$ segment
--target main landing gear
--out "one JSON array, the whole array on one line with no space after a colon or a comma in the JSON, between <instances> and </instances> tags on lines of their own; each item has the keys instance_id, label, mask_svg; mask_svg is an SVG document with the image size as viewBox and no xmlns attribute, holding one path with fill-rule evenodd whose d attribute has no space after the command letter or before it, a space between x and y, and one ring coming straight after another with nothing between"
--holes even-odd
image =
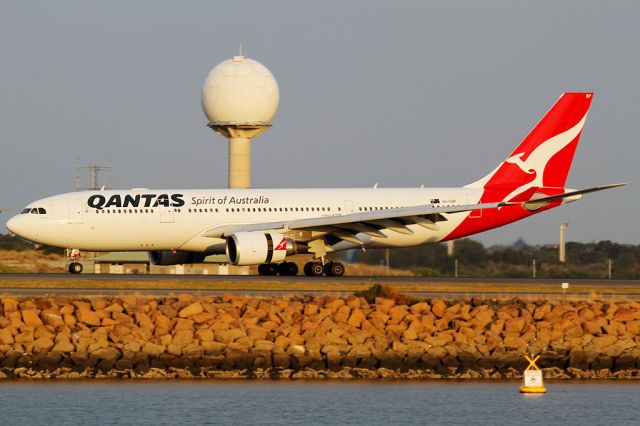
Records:
<instances>
[{"instance_id":1,"label":"main landing gear","mask_svg":"<svg viewBox=\"0 0 640 426\"><path fill-rule=\"evenodd\" d=\"M315 262L307 262L304 267L304 274L307 276L313 276L320 277L324 275L332 277L339 277L344 275L345 269L344 265L339 262L328 262L323 264L320 260ZM283 262L279 264L270 263L268 264L262 264L258 266L258 273L262 276L274 276L278 275L283 276L295 276L298 272L298 268L296 264L292 262Z\"/></svg>"},{"instance_id":2,"label":"main landing gear","mask_svg":"<svg viewBox=\"0 0 640 426\"><path fill-rule=\"evenodd\" d=\"M304 268L304 272L306 276L314 276L319 277L323 275L335 277L339 277L343 275L345 271L345 268L343 264L339 262L329 262L324 264L319 261L317 262L309 262L305 264Z\"/></svg>"},{"instance_id":3,"label":"main landing gear","mask_svg":"<svg viewBox=\"0 0 640 426\"><path fill-rule=\"evenodd\" d=\"M277 275L286 276L293 276L297 275L298 271L298 267L295 263L291 262L283 262L279 264L270 263L268 264L262 264L258 266L259 275L264 276L273 276Z\"/></svg>"}]
</instances>

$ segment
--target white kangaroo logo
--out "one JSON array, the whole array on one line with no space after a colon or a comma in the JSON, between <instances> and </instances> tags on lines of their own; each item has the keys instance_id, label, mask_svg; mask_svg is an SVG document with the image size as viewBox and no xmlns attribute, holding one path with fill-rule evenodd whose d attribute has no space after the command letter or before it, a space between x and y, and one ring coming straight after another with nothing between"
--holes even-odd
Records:
<instances>
[{"instance_id":1,"label":"white kangaroo logo","mask_svg":"<svg viewBox=\"0 0 640 426\"><path fill-rule=\"evenodd\" d=\"M544 169L549 161L554 156L573 141L582 129L586 119L587 113L583 118L574 126L566 131L550 138L541 144L528 156L526 160L521 159L526 153L522 152L514 155L505 160L508 163L517 165L521 170L527 174L535 174L535 178L532 181L517 188L504 198L502 201L507 201L516 195L533 187L539 187L543 186L543 181Z\"/></svg>"}]
</instances>

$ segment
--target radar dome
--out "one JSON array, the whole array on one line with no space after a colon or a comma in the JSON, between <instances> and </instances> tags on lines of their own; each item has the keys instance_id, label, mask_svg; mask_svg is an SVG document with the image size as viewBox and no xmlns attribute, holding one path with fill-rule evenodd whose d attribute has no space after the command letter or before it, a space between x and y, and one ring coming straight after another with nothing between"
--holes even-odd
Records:
<instances>
[{"instance_id":1,"label":"radar dome","mask_svg":"<svg viewBox=\"0 0 640 426\"><path fill-rule=\"evenodd\" d=\"M205 115L212 123L222 125L255 125L270 124L277 111L279 100L279 90L278 85L272 73L263 64L243 56L237 56L222 62L211 70L205 82L202 93L202 104Z\"/></svg>"}]
</instances>

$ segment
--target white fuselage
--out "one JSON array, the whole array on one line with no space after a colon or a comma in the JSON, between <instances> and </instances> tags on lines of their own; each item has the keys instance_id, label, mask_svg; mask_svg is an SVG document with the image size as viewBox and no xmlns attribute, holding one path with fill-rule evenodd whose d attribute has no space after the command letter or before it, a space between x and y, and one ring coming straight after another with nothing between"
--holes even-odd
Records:
<instances>
[{"instance_id":1,"label":"white fuselage","mask_svg":"<svg viewBox=\"0 0 640 426\"><path fill-rule=\"evenodd\" d=\"M36 208L44 209L45 214L23 213L12 218L7 225L11 231L24 238L41 244L95 251L138 251L175 250L214 253L224 253L225 239L203 235L214 233L215 228L235 225L344 215L352 213L392 208L427 205L442 206L473 204L478 203L483 191L477 188L418 188L392 189L372 188L368 189L265 189L231 190L223 189L175 190L90 191L69 193L50 197L31 203L25 210ZM405 234L383 229L386 239L362 233L357 235L365 247L405 247L441 241L471 213L465 212L447 215L447 221L439 222L437 230L411 224L406 226L414 233ZM363 246L342 240L331 247L329 251L338 251Z\"/></svg>"}]
</instances>

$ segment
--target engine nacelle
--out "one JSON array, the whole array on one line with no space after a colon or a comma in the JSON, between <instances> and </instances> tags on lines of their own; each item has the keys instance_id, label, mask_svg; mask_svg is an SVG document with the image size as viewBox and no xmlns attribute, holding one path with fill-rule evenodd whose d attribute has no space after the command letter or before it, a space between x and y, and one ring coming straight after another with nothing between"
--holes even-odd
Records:
<instances>
[{"instance_id":1,"label":"engine nacelle","mask_svg":"<svg viewBox=\"0 0 640 426\"><path fill-rule=\"evenodd\" d=\"M277 234L254 232L239 232L229 236L226 243L226 253L229 263L236 265L256 265L266 263L275 263L284 261L287 255L296 254L302 247L292 239L281 234Z\"/></svg>"},{"instance_id":2,"label":"engine nacelle","mask_svg":"<svg viewBox=\"0 0 640 426\"><path fill-rule=\"evenodd\" d=\"M150 251L148 253L150 262L155 265L166 266L170 265L187 264L203 262L207 255L203 253L199 253L180 251Z\"/></svg>"}]
</instances>

